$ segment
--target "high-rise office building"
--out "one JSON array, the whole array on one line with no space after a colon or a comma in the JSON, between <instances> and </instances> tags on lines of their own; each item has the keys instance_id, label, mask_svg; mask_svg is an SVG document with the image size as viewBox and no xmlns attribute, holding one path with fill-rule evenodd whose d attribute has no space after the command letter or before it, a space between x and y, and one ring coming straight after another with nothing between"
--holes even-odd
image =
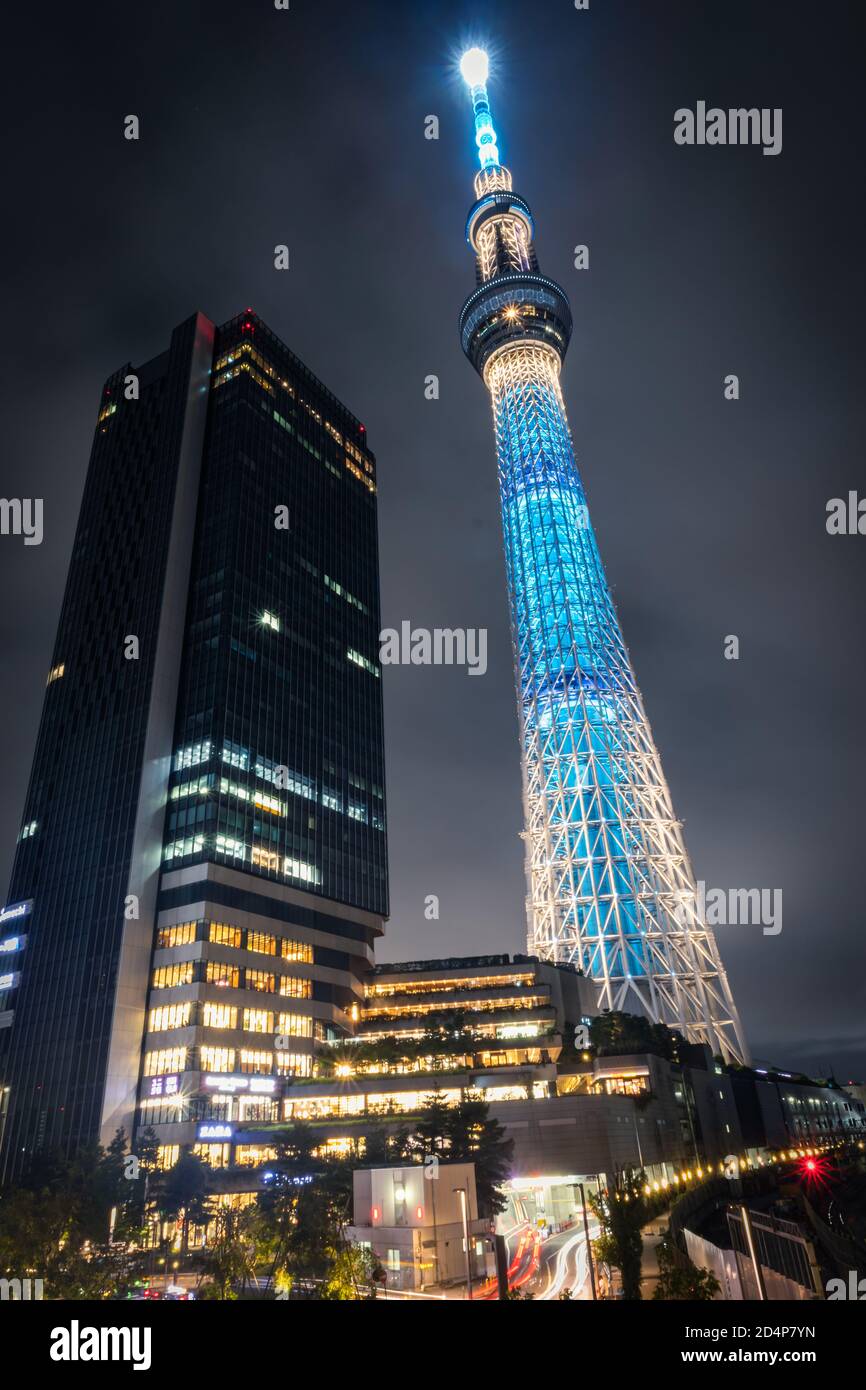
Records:
<instances>
[{"instance_id":1,"label":"high-rise office building","mask_svg":"<svg viewBox=\"0 0 866 1390\"><path fill-rule=\"evenodd\" d=\"M465 303L459 324L463 349L492 395L518 695L526 826L529 952L544 959L573 963L600 984L602 1008L639 1011L737 1060L746 1060L746 1046L717 946L701 912L692 869L607 583L575 458L559 378L573 326L564 290L539 272L530 207L513 189L512 175L501 163L487 90L488 60L482 49L464 54L461 70L471 92L480 165L466 235L476 258L477 287Z\"/></svg>"},{"instance_id":2,"label":"high-rise office building","mask_svg":"<svg viewBox=\"0 0 866 1390\"><path fill-rule=\"evenodd\" d=\"M258 1118L291 1076L309 1074L315 1043L348 1033L388 907L375 465L363 426L249 310L218 329L199 313L174 331L168 350L142 367L122 366L105 384L6 907L0 921L0 1084L4 1093L3 1174L12 1179L42 1150L69 1152L82 1142L153 1124L169 1159L178 1144L207 1139L214 1092L247 1097Z\"/></svg>"}]
</instances>

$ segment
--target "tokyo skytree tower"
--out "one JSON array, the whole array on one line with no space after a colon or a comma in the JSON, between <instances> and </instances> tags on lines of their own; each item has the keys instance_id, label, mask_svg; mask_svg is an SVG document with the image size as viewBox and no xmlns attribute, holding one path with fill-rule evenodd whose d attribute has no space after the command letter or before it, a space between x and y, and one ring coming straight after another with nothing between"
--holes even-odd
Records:
<instances>
[{"instance_id":1,"label":"tokyo skytree tower","mask_svg":"<svg viewBox=\"0 0 866 1390\"><path fill-rule=\"evenodd\" d=\"M529 952L545 960L573 963L600 986L601 1008L641 1013L734 1060L747 1061L747 1048L716 942L704 919L695 879L608 586L576 462L559 377L572 332L571 310L562 288L539 272L532 214L500 160L487 89L489 61L481 49L471 49L462 59L461 72L471 92L480 165L466 231L477 265L477 287L463 306L460 322L461 345L492 397L518 698L524 798Z\"/></svg>"}]
</instances>

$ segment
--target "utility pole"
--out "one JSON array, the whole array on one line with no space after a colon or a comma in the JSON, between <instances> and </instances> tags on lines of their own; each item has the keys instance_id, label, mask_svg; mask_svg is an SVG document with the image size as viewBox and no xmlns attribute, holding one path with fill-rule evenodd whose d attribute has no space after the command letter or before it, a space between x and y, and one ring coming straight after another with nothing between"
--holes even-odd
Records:
<instances>
[{"instance_id":1,"label":"utility pole","mask_svg":"<svg viewBox=\"0 0 866 1390\"><path fill-rule=\"evenodd\" d=\"M593 1301L597 1301L597 1294L594 1269L594 1264L589 1229L587 1210L587 1206L584 1183L580 1181L577 1185L580 1190L583 1216L583 1221L587 1252L592 1297Z\"/></svg>"},{"instance_id":2,"label":"utility pole","mask_svg":"<svg viewBox=\"0 0 866 1390\"><path fill-rule=\"evenodd\" d=\"M472 1301L472 1289L471 1256L469 1239L467 1191L464 1187L452 1189L459 1194L461 1204L462 1220L464 1235L464 1242L466 1262L467 1286L467 1298Z\"/></svg>"}]
</instances>

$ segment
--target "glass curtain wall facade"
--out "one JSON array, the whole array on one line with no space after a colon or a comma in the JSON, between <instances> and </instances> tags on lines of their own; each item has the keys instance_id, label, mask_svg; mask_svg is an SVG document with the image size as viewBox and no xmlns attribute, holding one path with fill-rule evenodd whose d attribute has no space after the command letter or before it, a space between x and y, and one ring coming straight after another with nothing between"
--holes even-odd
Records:
<instances>
[{"instance_id":1,"label":"glass curtain wall facade","mask_svg":"<svg viewBox=\"0 0 866 1390\"><path fill-rule=\"evenodd\" d=\"M134 1128L138 1098L183 1097L183 1113L199 1118L207 1074L221 1075L230 1059L238 1088L262 1097L286 1075L305 1074L316 1039L345 1033L388 908L381 684L375 463L362 425L250 311L217 328L200 314L175 330L169 351L137 370L129 364L110 377L103 394L5 916L0 922L0 1077L8 1106L1 1147L5 1179L14 1178L41 1149L69 1152L83 1142Z\"/></svg>"},{"instance_id":2,"label":"glass curtain wall facade","mask_svg":"<svg viewBox=\"0 0 866 1390\"><path fill-rule=\"evenodd\" d=\"M198 532L196 537L164 856L171 868L211 856L221 862L383 915L387 910L385 849L375 465L362 428L253 315L243 315L217 333Z\"/></svg>"}]
</instances>

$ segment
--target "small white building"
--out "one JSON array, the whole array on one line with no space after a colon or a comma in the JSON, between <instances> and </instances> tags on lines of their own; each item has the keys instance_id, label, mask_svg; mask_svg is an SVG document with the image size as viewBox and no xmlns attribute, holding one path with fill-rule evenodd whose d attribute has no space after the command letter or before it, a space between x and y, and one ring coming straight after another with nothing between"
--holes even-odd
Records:
<instances>
[{"instance_id":1,"label":"small white building","mask_svg":"<svg viewBox=\"0 0 866 1390\"><path fill-rule=\"evenodd\" d=\"M348 1239L372 1250L387 1274L387 1287L397 1290L416 1291L435 1285L466 1284L467 1269L465 1232L468 1228L472 1282L476 1288L493 1275L492 1225L490 1221L478 1218L474 1164L430 1162L422 1165L355 1170L354 1177L354 1225L347 1230Z\"/></svg>"}]
</instances>

